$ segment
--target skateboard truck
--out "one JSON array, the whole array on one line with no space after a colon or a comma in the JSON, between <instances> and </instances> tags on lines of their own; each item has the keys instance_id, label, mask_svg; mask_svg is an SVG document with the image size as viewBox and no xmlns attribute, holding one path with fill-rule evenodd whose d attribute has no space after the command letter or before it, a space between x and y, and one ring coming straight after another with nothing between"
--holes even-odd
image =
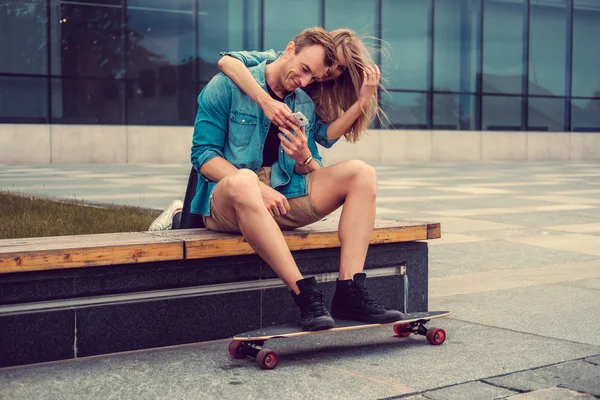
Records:
<instances>
[{"instance_id":1,"label":"skateboard truck","mask_svg":"<svg viewBox=\"0 0 600 400\"><path fill-rule=\"evenodd\" d=\"M263 348L265 342L264 340L258 341L244 341L234 340L229 343L228 350L231 356L236 359L243 359L249 356L255 358L259 366L260 366L264 369L272 369L276 367L279 361L277 354L271 350Z\"/></svg>"}]
</instances>

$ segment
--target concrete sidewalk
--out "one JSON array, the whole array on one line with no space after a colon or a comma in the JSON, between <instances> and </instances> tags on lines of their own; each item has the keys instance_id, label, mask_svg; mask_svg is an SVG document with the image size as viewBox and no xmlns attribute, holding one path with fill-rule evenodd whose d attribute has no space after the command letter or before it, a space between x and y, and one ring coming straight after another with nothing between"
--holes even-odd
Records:
<instances>
[{"instance_id":1,"label":"concrete sidewalk","mask_svg":"<svg viewBox=\"0 0 600 400\"><path fill-rule=\"evenodd\" d=\"M270 341L266 344L280 355L280 365L273 371L262 371L251 359L233 360L227 353L228 340L0 370L0 399L133 399L326 398L355 399L408 398L433 399L576 399L600 398L600 163L495 163L376 165L379 181L377 217L442 222L442 239L430 241L430 310L450 310L453 314L432 324L444 328L449 338L443 346L430 346L423 337L396 338L389 327ZM189 167L185 165L47 165L39 166L0 166L0 189L47 195L162 209L174 198L183 198Z\"/></svg>"}]
</instances>

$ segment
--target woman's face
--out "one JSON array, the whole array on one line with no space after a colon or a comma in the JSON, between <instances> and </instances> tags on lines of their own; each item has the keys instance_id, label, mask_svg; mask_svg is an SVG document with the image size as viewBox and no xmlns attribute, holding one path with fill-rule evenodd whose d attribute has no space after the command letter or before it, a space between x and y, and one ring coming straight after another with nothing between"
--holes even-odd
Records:
<instances>
[{"instance_id":1,"label":"woman's face","mask_svg":"<svg viewBox=\"0 0 600 400\"><path fill-rule=\"evenodd\" d=\"M336 49L337 55L337 62L330 67L328 71L323 77L314 79L319 82L323 82L331 80L336 79L343 73L347 70L347 60L344 54L342 49L342 45L338 45Z\"/></svg>"}]
</instances>

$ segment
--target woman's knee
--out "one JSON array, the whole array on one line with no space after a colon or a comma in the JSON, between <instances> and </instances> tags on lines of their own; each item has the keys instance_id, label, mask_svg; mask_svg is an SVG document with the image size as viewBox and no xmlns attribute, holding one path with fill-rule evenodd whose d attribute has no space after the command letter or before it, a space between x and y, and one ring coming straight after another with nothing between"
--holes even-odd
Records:
<instances>
[{"instance_id":1,"label":"woman's knee","mask_svg":"<svg viewBox=\"0 0 600 400\"><path fill-rule=\"evenodd\" d=\"M377 182L377 178L375 169L370 165L360 160L350 160L346 161L348 174L353 183L357 183L366 186L372 186L376 189Z\"/></svg>"}]
</instances>

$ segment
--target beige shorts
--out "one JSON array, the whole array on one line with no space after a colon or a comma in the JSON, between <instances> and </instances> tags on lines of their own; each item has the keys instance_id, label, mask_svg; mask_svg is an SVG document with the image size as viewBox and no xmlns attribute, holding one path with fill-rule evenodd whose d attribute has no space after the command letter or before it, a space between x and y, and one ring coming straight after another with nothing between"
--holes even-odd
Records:
<instances>
[{"instance_id":1,"label":"beige shorts","mask_svg":"<svg viewBox=\"0 0 600 400\"><path fill-rule=\"evenodd\" d=\"M308 225L323 219L327 215L318 211L314 205L311 195L312 184L314 173L310 173L306 175L307 195L293 198L288 200L290 207L290 212L282 216L274 216L275 220L281 229L285 230L289 230ZM205 226L212 230L224 232L241 232L237 222L230 221L223 215L219 211L215 205L214 199L211 196L210 207L210 219L205 216L203 218ZM270 187L271 167L265 167L260 169L257 173L259 180Z\"/></svg>"}]
</instances>

